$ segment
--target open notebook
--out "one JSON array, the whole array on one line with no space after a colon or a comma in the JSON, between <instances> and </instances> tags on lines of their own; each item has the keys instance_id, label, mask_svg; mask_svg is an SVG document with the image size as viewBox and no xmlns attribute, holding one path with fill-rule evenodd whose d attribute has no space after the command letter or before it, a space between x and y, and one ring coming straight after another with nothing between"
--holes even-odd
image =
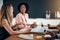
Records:
<instances>
[{"instance_id":1,"label":"open notebook","mask_svg":"<svg viewBox=\"0 0 60 40\"><path fill-rule=\"evenodd\" d=\"M48 30L48 27L44 27L38 26L34 28L32 28L30 32L35 32L40 33L44 33L45 30Z\"/></svg>"}]
</instances>

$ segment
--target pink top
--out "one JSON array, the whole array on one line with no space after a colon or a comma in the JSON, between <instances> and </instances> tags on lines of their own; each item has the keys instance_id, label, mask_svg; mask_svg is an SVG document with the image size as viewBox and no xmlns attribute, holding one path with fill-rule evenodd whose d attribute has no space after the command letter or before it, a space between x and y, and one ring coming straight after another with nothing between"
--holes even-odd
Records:
<instances>
[{"instance_id":1,"label":"pink top","mask_svg":"<svg viewBox=\"0 0 60 40\"><path fill-rule=\"evenodd\" d=\"M24 14L26 15L22 15L21 13L18 13L16 17L16 24L23 23L25 25L20 25L20 29L21 28L25 27L23 26L26 25L29 17L27 13Z\"/></svg>"}]
</instances>

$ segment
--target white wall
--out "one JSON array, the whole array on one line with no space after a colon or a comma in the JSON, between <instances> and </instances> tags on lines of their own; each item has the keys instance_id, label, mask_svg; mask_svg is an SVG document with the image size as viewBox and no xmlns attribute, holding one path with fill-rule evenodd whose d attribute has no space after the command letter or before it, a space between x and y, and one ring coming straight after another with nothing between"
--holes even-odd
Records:
<instances>
[{"instance_id":1,"label":"white wall","mask_svg":"<svg viewBox=\"0 0 60 40\"><path fill-rule=\"evenodd\" d=\"M60 23L60 19L48 19L38 18L36 19L29 19L29 24L34 23L32 22L36 22L38 25L42 25L40 24L43 23L43 25L51 24L52 25L56 25Z\"/></svg>"},{"instance_id":2,"label":"white wall","mask_svg":"<svg viewBox=\"0 0 60 40\"><path fill-rule=\"evenodd\" d=\"M0 0L0 8L1 10L1 6L3 5L3 0Z\"/></svg>"},{"instance_id":3,"label":"white wall","mask_svg":"<svg viewBox=\"0 0 60 40\"><path fill-rule=\"evenodd\" d=\"M43 24L44 25L50 24L53 25L58 25L60 23L60 19L47 19L39 18L35 19L31 18L28 20L28 24L33 24L31 23L35 22L39 25L41 25L42 22ZM15 21L15 17L12 22L13 26L14 25L16 20Z\"/></svg>"}]
</instances>

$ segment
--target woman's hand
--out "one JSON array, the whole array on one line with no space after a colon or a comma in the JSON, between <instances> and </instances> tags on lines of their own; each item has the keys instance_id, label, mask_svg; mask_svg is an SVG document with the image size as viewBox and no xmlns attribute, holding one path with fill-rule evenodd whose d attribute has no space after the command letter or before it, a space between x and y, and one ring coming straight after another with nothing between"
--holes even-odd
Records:
<instances>
[{"instance_id":1,"label":"woman's hand","mask_svg":"<svg viewBox=\"0 0 60 40\"><path fill-rule=\"evenodd\" d=\"M36 22L33 22L33 24L31 24L32 29L33 28L37 26Z\"/></svg>"},{"instance_id":2,"label":"woman's hand","mask_svg":"<svg viewBox=\"0 0 60 40\"><path fill-rule=\"evenodd\" d=\"M22 29L26 26L24 24L20 23L19 24L15 24L13 27L13 29Z\"/></svg>"},{"instance_id":3,"label":"woman's hand","mask_svg":"<svg viewBox=\"0 0 60 40\"><path fill-rule=\"evenodd\" d=\"M26 28L19 30L23 32L21 33L30 33L31 28Z\"/></svg>"}]
</instances>

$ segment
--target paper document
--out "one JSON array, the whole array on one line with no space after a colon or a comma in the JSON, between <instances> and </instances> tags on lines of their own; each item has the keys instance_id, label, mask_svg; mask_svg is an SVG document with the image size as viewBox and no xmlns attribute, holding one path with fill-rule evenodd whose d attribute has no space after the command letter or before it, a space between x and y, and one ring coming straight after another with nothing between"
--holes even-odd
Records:
<instances>
[{"instance_id":1,"label":"paper document","mask_svg":"<svg viewBox=\"0 0 60 40\"><path fill-rule=\"evenodd\" d=\"M28 39L29 40L33 40L33 34L25 35L27 34L19 34L18 37L21 38Z\"/></svg>"}]
</instances>

